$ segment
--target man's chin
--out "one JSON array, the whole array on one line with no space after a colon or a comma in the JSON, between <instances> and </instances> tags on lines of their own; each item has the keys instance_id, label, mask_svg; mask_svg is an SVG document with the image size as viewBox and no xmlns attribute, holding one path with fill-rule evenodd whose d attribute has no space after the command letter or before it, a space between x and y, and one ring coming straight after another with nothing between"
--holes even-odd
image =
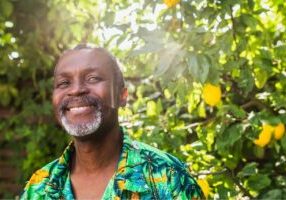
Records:
<instances>
[{"instance_id":1,"label":"man's chin","mask_svg":"<svg viewBox=\"0 0 286 200\"><path fill-rule=\"evenodd\" d=\"M102 140L105 136L103 129L104 128L100 125L99 124L97 128L89 129L90 130L84 129L86 130L81 129L80 131L78 128L76 132L74 128L71 132L71 129L67 129L67 127L64 127L67 133L75 139L82 142L89 141L94 141L101 142Z\"/></svg>"},{"instance_id":2,"label":"man's chin","mask_svg":"<svg viewBox=\"0 0 286 200\"><path fill-rule=\"evenodd\" d=\"M102 121L102 113L100 112L96 112L93 117L92 119L79 119L81 118L75 119L69 119L68 116L67 117L63 111L61 114L60 112L60 121L62 126L66 131L69 135L76 137L82 137L90 135L94 133L98 130L101 125Z\"/></svg>"},{"instance_id":3,"label":"man's chin","mask_svg":"<svg viewBox=\"0 0 286 200\"><path fill-rule=\"evenodd\" d=\"M63 127L69 135L76 137L82 137L90 135L96 132L100 127L101 123L101 119L94 120L93 122L83 123L70 123L64 116L61 120L61 123Z\"/></svg>"}]
</instances>

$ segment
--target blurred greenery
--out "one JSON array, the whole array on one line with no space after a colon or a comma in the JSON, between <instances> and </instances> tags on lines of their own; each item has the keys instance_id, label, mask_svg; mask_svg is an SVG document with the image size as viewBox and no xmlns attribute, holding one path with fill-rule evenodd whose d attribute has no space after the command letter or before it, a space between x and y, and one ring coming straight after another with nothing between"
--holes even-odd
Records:
<instances>
[{"instance_id":1,"label":"blurred greenery","mask_svg":"<svg viewBox=\"0 0 286 200\"><path fill-rule=\"evenodd\" d=\"M267 199L281 199L286 196L286 156L286 136L275 140L273 135L263 147L254 143L262 130L262 124L268 124L274 127L281 123L286 124L286 61L285 27L286 21L286 3L282 0L182 0L169 7L163 1L139 0L108 0L104 1L82 0L0 0L0 135L11 144L11 148L20 153L24 152L26 156L17 159L17 165L22 173L15 181L24 186L25 180L38 168L59 156L69 140L67 136L54 121L50 99L51 95L53 68L61 52L80 43L90 43L107 48L121 61L129 92L129 102L126 108L120 110L120 120L134 138L143 141L175 155L190 165L191 172L196 178L206 180L210 188L209 199L233 199L245 197ZM220 99L219 103L213 106L208 105L202 95L203 88L207 82L221 89L221 95L209 93ZM6 192L5 197L17 195Z\"/></svg>"}]
</instances>

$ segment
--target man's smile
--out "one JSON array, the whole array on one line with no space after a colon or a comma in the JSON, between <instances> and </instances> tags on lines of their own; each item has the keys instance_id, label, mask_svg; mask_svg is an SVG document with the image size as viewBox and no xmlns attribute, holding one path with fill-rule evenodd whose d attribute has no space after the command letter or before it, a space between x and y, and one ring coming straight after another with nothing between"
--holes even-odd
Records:
<instances>
[{"instance_id":1,"label":"man's smile","mask_svg":"<svg viewBox=\"0 0 286 200\"><path fill-rule=\"evenodd\" d=\"M76 114L81 114L88 113L95 110L95 106L77 106L73 107L67 108L67 110L69 113Z\"/></svg>"},{"instance_id":2,"label":"man's smile","mask_svg":"<svg viewBox=\"0 0 286 200\"><path fill-rule=\"evenodd\" d=\"M67 109L68 111L75 112L80 112L85 111L91 109L95 108L93 107L95 106L75 106L77 107L72 107Z\"/></svg>"}]
</instances>

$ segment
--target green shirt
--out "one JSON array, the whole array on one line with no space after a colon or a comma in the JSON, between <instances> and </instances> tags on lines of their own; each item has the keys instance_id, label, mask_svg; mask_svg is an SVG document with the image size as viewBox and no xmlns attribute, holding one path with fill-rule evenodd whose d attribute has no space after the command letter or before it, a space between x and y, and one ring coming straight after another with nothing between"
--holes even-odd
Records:
<instances>
[{"instance_id":1,"label":"green shirt","mask_svg":"<svg viewBox=\"0 0 286 200\"><path fill-rule=\"evenodd\" d=\"M176 158L169 154L163 152L146 144L131 140L127 134L123 135L123 145L117 170L115 174L109 182L102 198L107 200L114 199L161 199L165 200L174 199L200 199L202 195L201 189L190 175L187 167ZM69 165L72 155L75 150L72 142L66 149L60 158L48 164L34 173L27 184L23 193L20 199L75 199L72 190L70 178L70 170Z\"/></svg>"}]
</instances>

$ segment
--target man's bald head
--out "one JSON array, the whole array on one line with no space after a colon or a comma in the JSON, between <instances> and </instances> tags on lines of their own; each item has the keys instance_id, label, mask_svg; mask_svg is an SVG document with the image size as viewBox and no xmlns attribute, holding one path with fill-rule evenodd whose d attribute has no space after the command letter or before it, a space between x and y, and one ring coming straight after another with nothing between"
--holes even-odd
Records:
<instances>
[{"instance_id":1,"label":"man's bald head","mask_svg":"<svg viewBox=\"0 0 286 200\"><path fill-rule=\"evenodd\" d=\"M125 87L125 83L124 78L118 63L116 58L109 52L105 49L101 47L93 47L89 46L86 44L80 44L71 49L69 49L63 52L63 53L60 57L58 63L59 63L61 59L70 53L74 51L77 51L87 49L94 51L96 53L101 53L108 57L109 59L110 66L112 69L114 74L115 80L115 84L119 87L117 88L121 89ZM54 72L55 72L57 67L56 65Z\"/></svg>"}]
</instances>

